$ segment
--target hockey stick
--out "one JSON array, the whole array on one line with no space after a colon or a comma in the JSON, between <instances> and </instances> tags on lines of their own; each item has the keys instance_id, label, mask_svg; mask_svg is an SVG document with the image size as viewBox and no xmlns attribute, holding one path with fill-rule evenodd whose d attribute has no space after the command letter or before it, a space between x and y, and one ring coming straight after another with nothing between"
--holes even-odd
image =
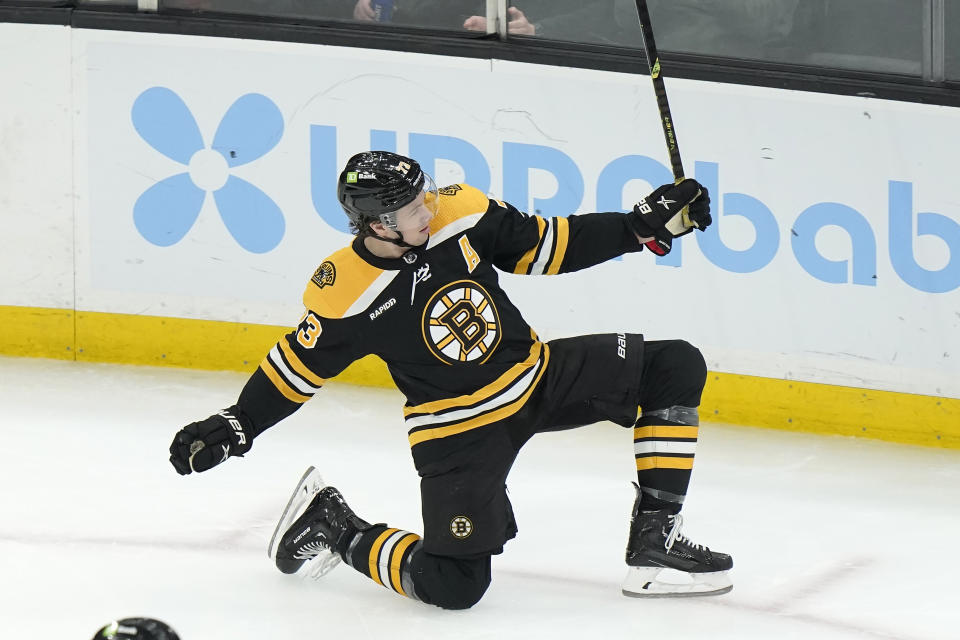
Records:
<instances>
[{"instance_id":1,"label":"hockey stick","mask_svg":"<svg viewBox=\"0 0 960 640\"><path fill-rule=\"evenodd\" d=\"M642 33L646 57L656 97L659 113L673 173L676 183L684 179L684 173L671 112L662 75L660 62L654 38L651 20L646 0L636 0L637 10Z\"/></svg>"},{"instance_id":2,"label":"hockey stick","mask_svg":"<svg viewBox=\"0 0 960 640\"><path fill-rule=\"evenodd\" d=\"M663 79L660 61L654 38L651 20L646 0L635 0L643 39L645 53L651 78L653 84L662 127L674 178L676 183L680 183L685 177L676 136L675 129ZM661 239L653 239L646 243L647 247L656 254L661 256L670 251L672 242ZM685 207L682 213L683 224L687 229L692 225Z\"/></svg>"}]
</instances>

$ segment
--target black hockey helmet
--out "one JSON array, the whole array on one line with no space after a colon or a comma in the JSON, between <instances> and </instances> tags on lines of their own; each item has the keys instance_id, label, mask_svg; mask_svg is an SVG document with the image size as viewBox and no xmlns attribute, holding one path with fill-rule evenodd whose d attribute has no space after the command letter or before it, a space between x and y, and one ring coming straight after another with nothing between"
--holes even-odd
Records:
<instances>
[{"instance_id":1,"label":"black hockey helmet","mask_svg":"<svg viewBox=\"0 0 960 640\"><path fill-rule=\"evenodd\" d=\"M155 619L142 617L135 617L113 621L97 631L92 640L180 640L179 636L170 626L163 622Z\"/></svg>"},{"instance_id":2,"label":"black hockey helmet","mask_svg":"<svg viewBox=\"0 0 960 640\"><path fill-rule=\"evenodd\" d=\"M380 222L388 228L395 230L397 225L395 212L416 199L421 193L425 193L425 205L435 212L437 204L437 188L432 178L424 172L415 160L398 154L386 151L369 151L354 155L347 162L338 179L338 199L350 220L352 227L361 232L366 230L370 222Z\"/></svg>"}]
</instances>

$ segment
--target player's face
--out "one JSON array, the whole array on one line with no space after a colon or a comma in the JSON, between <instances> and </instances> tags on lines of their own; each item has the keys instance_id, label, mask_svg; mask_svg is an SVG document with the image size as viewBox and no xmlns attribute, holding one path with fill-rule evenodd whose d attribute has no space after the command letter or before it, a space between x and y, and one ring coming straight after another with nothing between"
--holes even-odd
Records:
<instances>
[{"instance_id":1,"label":"player's face","mask_svg":"<svg viewBox=\"0 0 960 640\"><path fill-rule=\"evenodd\" d=\"M430 195L426 192L421 192L416 199L403 207L396 212L396 226L394 230L402 235L404 242L414 246L418 246L426 241L429 235L429 225L435 213L435 208L428 205L425 199Z\"/></svg>"}]
</instances>

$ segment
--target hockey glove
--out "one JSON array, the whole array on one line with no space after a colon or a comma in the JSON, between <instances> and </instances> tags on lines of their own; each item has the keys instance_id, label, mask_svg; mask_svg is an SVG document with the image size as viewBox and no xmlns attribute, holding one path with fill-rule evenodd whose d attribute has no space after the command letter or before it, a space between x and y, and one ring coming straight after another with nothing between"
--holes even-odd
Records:
<instances>
[{"instance_id":1,"label":"hockey glove","mask_svg":"<svg viewBox=\"0 0 960 640\"><path fill-rule=\"evenodd\" d=\"M251 449L254 434L250 420L234 405L204 420L187 425L177 433L170 447L170 461L178 473L182 475L205 471L223 462L230 456L241 456Z\"/></svg>"},{"instance_id":2,"label":"hockey glove","mask_svg":"<svg viewBox=\"0 0 960 640\"><path fill-rule=\"evenodd\" d=\"M694 229L703 230L712 223L709 206L710 201L707 189L693 179L684 179L678 183L662 185L652 193L635 205L632 212L627 214L629 224L638 237L653 237L645 246L658 255L665 255L672 247L672 239L689 233Z\"/></svg>"}]
</instances>

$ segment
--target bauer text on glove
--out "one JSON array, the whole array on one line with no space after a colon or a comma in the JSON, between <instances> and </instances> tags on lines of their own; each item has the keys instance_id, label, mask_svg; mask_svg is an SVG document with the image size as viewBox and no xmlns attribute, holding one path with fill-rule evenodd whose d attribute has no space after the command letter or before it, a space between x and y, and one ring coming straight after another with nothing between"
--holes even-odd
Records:
<instances>
[{"instance_id":1,"label":"bauer text on glove","mask_svg":"<svg viewBox=\"0 0 960 640\"><path fill-rule=\"evenodd\" d=\"M250 420L234 405L204 420L187 425L176 434L170 448L170 462L180 475L205 471L223 462L230 456L241 456L251 449L254 433Z\"/></svg>"},{"instance_id":2,"label":"bauer text on glove","mask_svg":"<svg viewBox=\"0 0 960 640\"><path fill-rule=\"evenodd\" d=\"M684 179L678 183L662 185L633 207L633 211L627 214L629 225L638 237L650 237L654 238L645 245L658 255L665 255L672 247L672 239L686 234L695 229L704 230L712 221L709 210L709 195L707 189L693 179Z\"/></svg>"}]
</instances>

